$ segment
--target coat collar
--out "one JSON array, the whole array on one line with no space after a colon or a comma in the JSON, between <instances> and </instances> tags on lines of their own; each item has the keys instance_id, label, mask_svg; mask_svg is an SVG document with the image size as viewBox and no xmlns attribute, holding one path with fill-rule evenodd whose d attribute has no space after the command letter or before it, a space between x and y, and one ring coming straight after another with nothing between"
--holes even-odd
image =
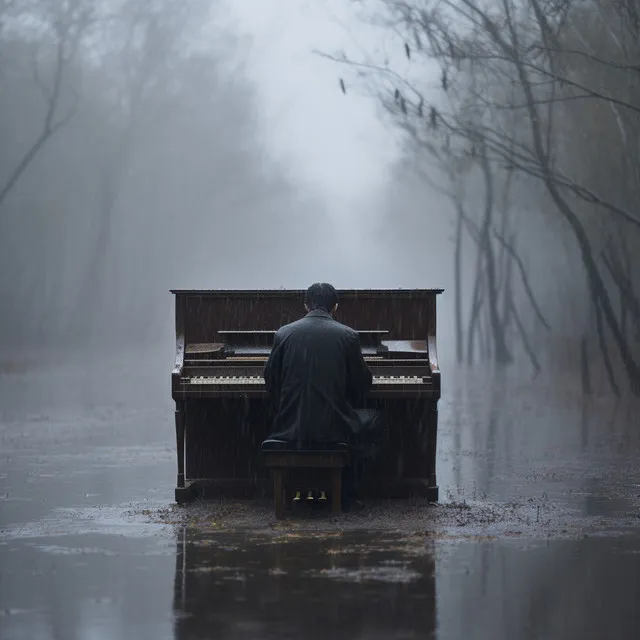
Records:
<instances>
[{"instance_id":1,"label":"coat collar","mask_svg":"<svg viewBox=\"0 0 640 640\"><path fill-rule=\"evenodd\" d=\"M332 315L328 312L321 309L316 309L318 310L313 310L308 312L305 317L320 317L328 319L333 319Z\"/></svg>"}]
</instances>

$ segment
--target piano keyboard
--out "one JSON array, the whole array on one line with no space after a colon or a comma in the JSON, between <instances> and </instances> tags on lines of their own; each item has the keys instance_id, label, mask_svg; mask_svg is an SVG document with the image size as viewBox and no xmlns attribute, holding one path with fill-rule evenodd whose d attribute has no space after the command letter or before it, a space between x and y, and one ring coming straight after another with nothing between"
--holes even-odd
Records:
<instances>
[{"instance_id":1,"label":"piano keyboard","mask_svg":"<svg viewBox=\"0 0 640 640\"><path fill-rule=\"evenodd\" d=\"M180 381L184 384L221 385L242 385L253 384L260 385L264 384L264 378L261 376L223 376L209 377L197 376L199 377L184 378ZM402 385L413 384L422 384L426 382L422 376L373 376L373 384L398 384Z\"/></svg>"}]
</instances>

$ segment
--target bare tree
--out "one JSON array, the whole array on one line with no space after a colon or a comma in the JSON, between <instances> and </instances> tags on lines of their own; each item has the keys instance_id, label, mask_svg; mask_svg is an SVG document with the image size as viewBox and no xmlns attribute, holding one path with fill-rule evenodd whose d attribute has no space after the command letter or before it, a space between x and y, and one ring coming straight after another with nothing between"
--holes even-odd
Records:
<instances>
[{"instance_id":1,"label":"bare tree","mask_svg":"<svg viewBox=\"0 0 640 640\"><path fill-rule=\"evenodd\" d=\"M94 21L94 12L91 3L85 0L67 0L63 2L51 2L44 0L30 4L31 12L37 12L38 20L42 20L54 50L51 77L48 82L43 80L38 59L34 59L34 79L42 94L45 104L45 112L40 134L23 155L0 188L0 209L12 190L46 143L63 127L67 124L76 112L78 94L74 94L76 99L63 113L59 113L66 76L75 58L82 40ZM3 0L0 10L0 17L13 3L9 0Z\"/></svg>"},{"instance_id":2,"label":"bare tree","mask_svg":"<svg viewBox=\"0 0 640 640\"><path fill-rule=\"evenodd\" d=\"M73 104L73 88L81 89L82 100L73 118L43 145L5 202L0 222L0 295L4 302L0 323L2 348L76 348L149 344L170 329L169 286L195 284L194 279L214 274L218 283L236 277L237 245L219 239L242 235L256 265L279 239L278 230L286 226L291 237L306 237L315 220L294 215L303 200L307 209L310 201L296 190L277 161L266 157L256 135L260 126L255 94L245 75L235 72L245 58L242 43L209 0L90 0L97 17L64 72L55 121ZM21 0L14 7L31 11L24 19L11 16L0 38L0 68L4 90L0 94L0 183L40 132L44 110L40 91L33 77L33 50L40 52L39 78L50 89L55 49L47 21L30 19L37 4ZM59 0L51 0L50 9L70 7Z\"/></svg>"},{"instance_id":3,"label":"bare tree","mask_svg":"<svg viewBox=\"0 0 640 640\"><path fill-rule=\"evenodd\" d=\"M109 65L114 75L115 96L114 107L123 114L121 128L109 148L104 150L104 157L99 170L99 212L97 229L88 263L77 298L75 319L83 318L89 310L99 311L100 304L104 302L107 279L107 267L114 215L118 199L123 189L135 152L137 139L144 121L152 116L150 111L154 93L168 76L169 65L180 57L180 39L184 36L186 25L193 16L193 10L178 0L148 0L144 2L127 0L122 6L108 34L117 47L108 53L105 63ZM79 330L73 319L69 328L71 334L76 334Z\"/></svg>"},{"instance_id":4,"label":"bare tree","mask_svg":"<svg viewBox=\"0 0 640 640\"><path fill-rule=\"evenodd\" d=\"M456 214L456 224L454 258L456 346L456 361L462 362L464 349L462 309L462 253L463 231L468 233L477 249L471 306L468 321L466 347L468 365L473 362L477 336L481 336L481 355L487 358L490 351L497 364L503 365L513 361L507 337L509 322L517 315L513 298L512 261L521 262L515 249L515 235L507 236L510 214L509 197L515 175L511 169L504 171L497 165L485 139L483 121L486 117L486 109L470 86L451 85L449 71L443 67L440 81L449 115L445 120L441 111L433 105L428 105L424 93L388 67L380 67L373 63L352 61L344 56L331 56L320 54L333 60L353 66L368 84L369 92L379 100L395 125L400 127L409 140L411 153L430 159L419 173L427 184L450 199ZM538 311L536 315L548 329L548 324L542 316L524 271L521 267L518 272L524 281L526 294ZM534 367L539 370L539 363L532 354L524 327L520 327L519 337ZM482 205L478 205L477 198L467 198L467 182L484 193ZM405 43L406 56L411 58L411 48Z\"/></svg>"},{"instance_id":5,"label":"bare tree","mask_svg":"<svg viewBox=\"0 0 640 640\"><path fill-rule=\"evenodd\" d=\"M502 0L490 6L477 0L442 0L439 4L414 0L384 0L385 11L377 16L378 22L401 39L408 58L437 62L448 87L463 87L482 113L471 122L463 117L460 110L435 97L427 108L424 91L388 64L335 57L357 67L359 73L393 88L397 93L403 114L435 123L459 146L464 140L476 149L481 141L489 163L538 181L544 186L549 202L573 235L595 309L596 329L602 357L612 387L616 389L614 366L607 351L611 342L634 393L640 393L640 368L626 329L629 317L637 321L631 262L611 263L618 248L628 247L629 237L637 245L640 217L633 212L633 200L602 189L602 181L589 180L584 166L577 162L567 162L574 140L563 135L557 121L575 115L574 105L608 110L621 138L629 141L637 130L640 111L637 65L639 51L635 1L614 5L598 0L592 0L592 9L586 10L570 0ZM591 73L591 67L600 67L603 73L625 75L626 83L602 82L602 74ZM629 185L636 185L640 163L634 162L632 167L623 167ZM586 35L585 21L592 31L594 47L570 44ZM615 309L609 287L617 288L620 312ZM609 245L608 254L600 254L603 231ZM512 126L514 116L520 125L516 133ZM493 296L490 287L485 297ZM514 314L519 331L521 324Z\"/></svg>"}]
</instances>

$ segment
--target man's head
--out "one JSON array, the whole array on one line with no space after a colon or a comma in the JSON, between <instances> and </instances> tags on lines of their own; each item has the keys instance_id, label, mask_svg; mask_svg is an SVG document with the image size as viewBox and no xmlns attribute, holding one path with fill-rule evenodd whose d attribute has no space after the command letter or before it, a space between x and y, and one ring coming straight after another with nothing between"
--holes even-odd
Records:
<instances>
[{"instance_id":1,"label":"man's head","mask_svg":"<svg viewBox=\"0 0 640 640\"><path fill-rule=\"evenodd\" d=\"M327 283L313 283L307 290L305 296L304 304L307 311L319 310L323 310L329 313L334 313L338 305L338 296L334 287Z\"/></svg>"}]
</instances>

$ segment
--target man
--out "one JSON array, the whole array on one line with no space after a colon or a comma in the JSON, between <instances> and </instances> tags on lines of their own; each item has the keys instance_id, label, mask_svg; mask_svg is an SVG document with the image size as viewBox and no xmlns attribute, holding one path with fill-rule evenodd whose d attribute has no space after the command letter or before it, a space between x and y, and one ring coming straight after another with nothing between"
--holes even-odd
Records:
<instances>
[{"instance_id":1,"label":"man","mask_svg":"<svg viewBox=\"0 0 640 640\"><path fill-rule=\"evenodd\" d=\"M344 442L356 447L356 454L362 454L362 445L373 442L381 433L381 421L377 412L361 408L372 385L372 375L363 358L358 333L333 319L332 315L338 307L338 296L334 287L326 283L315 283L307 290L304 303L307 315L301 319L279 329L275 336L272 350L264 369L265 384L275 410L274 431L269 441L280 441L288 448L310 449L317 448L330 448L338 443Z\"/></svg>"}]
</instances>

